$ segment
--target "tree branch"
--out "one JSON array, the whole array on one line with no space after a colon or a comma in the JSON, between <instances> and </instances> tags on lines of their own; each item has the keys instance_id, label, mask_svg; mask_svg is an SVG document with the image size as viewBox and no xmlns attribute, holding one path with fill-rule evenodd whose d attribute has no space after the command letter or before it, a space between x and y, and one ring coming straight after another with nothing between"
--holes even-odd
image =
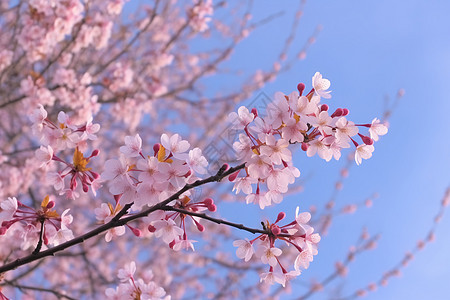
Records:
<instances>
[{"instance_id":1,"label":"tree branch","mask_svg":"<svg viewBox=\"0 0 450 300\"><path fill-rule=\"evenodd\" d=\"M91 238L118 226L122 226L134 220L147 216L154 211L163 209L163 207L167 207L167 204L179 198L185 192L196 187L212 182L217 182L237 171L242 169L245 167L245 163L242 164L224 171L222 167L217 174L202 180L198 180L191 184L187 184L175 194L163 201L139 213L120 219L124 215L127 213L132 204L132 203L125 205L123 209L109 222L94 229L80 236L59 245L35 254L31 254L25 257L17 259L0 267L0 274L17 268L18 267L49 256L53 256L57 253L78 244L82 243L86 240Z\"/></svg>"}]
</instances>

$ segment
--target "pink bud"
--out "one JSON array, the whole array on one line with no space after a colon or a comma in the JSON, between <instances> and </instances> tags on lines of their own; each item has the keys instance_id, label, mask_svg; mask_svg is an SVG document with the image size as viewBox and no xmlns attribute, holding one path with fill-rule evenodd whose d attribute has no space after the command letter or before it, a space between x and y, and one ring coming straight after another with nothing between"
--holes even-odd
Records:
<instances>
[{"instance_id":1,"label":"pink bud","mask_svg":"<svg viewBox=\"0 0 450 300\"><path fill-rule=\"evenodd\" d=\"M301 144L301 148L303 151L307 151L307 150L309 146L307 143L303 143Z\"/></svg>"},{"instance_id":2,"label":"pink bud","mask_svg":"<svg viewBox=\"0 0 450 300\"><path fill-rule=\"evenodd\" d=\"M344 107L342 116L345 116L349 114L349 111L346 107L345 109Z\"/></svg>"},{"instance_id":3,"label":"pink bud","mask_svg":"<svg viewBox=\"0 0 450 300\"><path fill-rule=\"evenodd\" d=\"M300 96L301 96L305 88L305 84L303 83L299 83L297 86L297 88L299 92Z\"/></svg>"},{"instance_id":4,"label":"pink bud","mask_svg":"<svg viewBox=\"0 0 450 300\"><path fill-rule=\"evenodd\" d=\"M322 104L320 109L322 113L322 111L328 111L329 107L327 104Z\"/></svg>"},{"instance_id":5,"label":"pink bud","mask_svg":"<svg viewBox=\"0 0 450 300\"><path fill-rule=\"evenodd\" d=\"M120 195L114 195L114 200L115 198L116 203L118 203L122 195L123 194L118 194Z\"/></svg>"},{"instance_id":6,"label":"pink bud","mask_svg":"<svg viewBox=\"0 0 450 300\"><path fill-rule=\"evenodd\" d=\"M198 230L201 232L203 232L205 229L203 225L199 223L196 224Z\"/></svg>"},{"instance_id":7,"label":"pink bud","mask_svg":"<svg viewBox=\"0 0 450 300\"><path fill-rule=\"evenodd\" d=\"M256 108L252 108L251 113L254 114L255 117L259 116L258 115L258 113Z\"/></svg>"},{"instance_id":8,"label":"pink bud","mask_svg":"<svg viewBox=\"0 0 450 300\"><path fill-rule=\"evenodd\" d=\"M153 232L152 233L156 231L156 228L154 226L150 225L148 225L148 228L149 232Z\"/></svg>"},{"instance_id":9,"label":"pink bud","mask_svg":"<svg viewBox=\"0 0 450 300\"><path fill-rule=\"evenodd\" d=\"M97 156L100 152L98 149L95 149L92 153L90 157L93 157Z\"/></svg>"},{"instance_id":10,"label":"pink bud","mask_svg":"<svg viewBox=\"0 0 450 300\"><path fill-rule=\"evenodd\" d=\"M202 202L207 206L209 206L213 204L214 203L213 199L209 198L207 198Z\"/></svg>"},{"instance_id":11,"label":"pink bud","mask_svg":"<svg viewBox=\"0 0 450 300\"><path fill-rule=\"evenodd\" d=\"M240 171L239 169L237 172L231 174L228 178L229 181L232 182L236 179Z\"/></svg>"},{"instance_id":12,"label":"pink bud","mask_svg":"<svg viewBox=\"0 0 450 300\"><path fill-rule=\"evenodd\" d=\"M87 184L83 183L82 186L83 191L86 193L89 191L89 188Z\"/></svg>"},{"instance_id":13,"label":"pink bud","mask_svg":"<svg viewBox=\"0 0 450 300\"><path fill-rule=\"evenodd\" d=\"M374 142L370 137L359 134L358 134L361 138L364 143L364 144L369 145L373 145Z\"/></svg>"},{"instance_id":14,"label":"pink bud","mask_svg":"<svg viewBox=\"0 0 450 300\"><path fill-rule=\"evenodd\" d=\"M274 222L276 223L280 221L285 218L286 214L284 212L280 212L277 217L276 221Z\"/></svg>"},{"instance_id":15,"label":"pink bud","mask_svg":"<svg viewBox=\"0 0 450 300\"><path fill-rule=\"evenodd\" d=\"M155 157L156 156L160 149L161 145L160 144L155 144L153 147Z\"/></svg>"},{"instance_id":16,"label":"pink bud","mask_svg":"<svg viewBox=\"0 0 450 300\"><path fill-rule=\"evenodd\" d=\"M333 117L337 117L342 116L343 112L343 109L341 108L336 109L335 112L330 116Z\"/></svg>"},{"instance_id":17,"label":"pink bud","mask_svg":"<svg viewBox=\"0 0 450 300\"><path fill-rule=\"evenodd\" d=\"M275 235L279 235L281 233L281 229L276 225L272 225L271 228L271 232Z\"/></svg>"},{"instance_id":18,"label":"pink bud","mask_svg":"<svg viewBox=\"0 0 450 300\"><path fill-rule=\"evenodd\" d=\"M46 207L48 209L50 209L54 207L55 206L55 202L53 201L49 201Z\"/></svg>"},{"instance_id":19,"label":"pink bud","mask_svg":"<svg viewBox=\"0 0 450 300\"><path fill-rule=\"evenodd\" d=\"M212 212L218 211L217 210L217 206L215 204L211 204L213 205L208 206L208 210Z\"/></svg>"},{"instance_id":20,"label":"pink bud","mask_svg":"<svg viewBox=\"0 0 450 300\"><path fill-rule=\"evenodd\" d=\"M100 176L98 173L91 171L90 172L94 179L98 179Z\"/></svg>"},{"instance_id":21,"label":"pink bud","mask_svg":"<svg viewBox=\"0 0 450 300\"><path fill-rule=\"evenodd\" d=\"M129 227L132 231L135 236L140 237L142 234L141 230L137 229L138 228L134 228L130 226Z\"/></svg>"}]
</instances>

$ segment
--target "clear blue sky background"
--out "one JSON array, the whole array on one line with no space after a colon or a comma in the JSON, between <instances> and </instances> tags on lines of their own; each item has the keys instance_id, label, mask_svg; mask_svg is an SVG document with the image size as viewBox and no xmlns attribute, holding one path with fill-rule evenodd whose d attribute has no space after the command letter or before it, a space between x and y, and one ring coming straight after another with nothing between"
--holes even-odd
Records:
<instances>
[{"instance_id":1,"label":"clear blue sky background","mask_svg":"<svg viewBox=\"0 0 450 300\"><path fill-rule=\"evenodd\" d=\"M262 91L271 96L275 91L292 92L301 80L310 86L312 76L317 70L332 82L333 98L328 102L331 108L346 107L350 109L350 119L358 123L369 122L375 117L382 117L384 96L394 97L400 87L407 92L391 118L389 134L376 143L374 156L360 166L353 168L337 201L338 206L361 201L375 192L380 194L373 208L360 210L357 214L336 219L328 235L323 237L318 255L294 286L293 294L285 299L302 294L296 287L315 278L320 279L333 271L334 262L344 258L349 246L356 240L362 227L366 226L371 233L382 235L378 248L362 255L352 264L347 280L341 281L344 296L379 279L383 273L397 264L408 250L413 249L417 241L424 238L431 226L443 195L450 182L450 103L448 95L450 76L450 1L388 0L369 1L343 0L317 0L308 2L290 56L297 52L319 24L324 25L316 43L309 49L306 60L295 62L290 71L279 76L276 81L265 86ZM425 248L404 271L400 278L391 279L388 286L368 295L365 299L450 299L450 212L446 213L436 232L437 240ZM235 49L235 55L224 65L231 70L243 70L245 74L258 69L268 69L277 56L288 33L298 1L265 1L254 1L253 21L258 21L274 13L285 11L284 16L258 29ZM298 195L286 198L280 206L262 211L250 208L232 210L227 219L239 222L252 221L257 227L260 220L248 216L257 215L275 220L277 212L284 209L291 219L298 204L305 211L311 205L321 206L329 199L343 161L327 163L316 157L308 159L302 151L296 151L295 162L305 180L305 191ZM226 80L212 81L209 89L221 90L239 80L233 75ZM324 299L331 295L322 293L312 299Z\"/></svg>"},{"instance_id":2,"label":"clear blue sky background","mask_svg":"<svg viewBox=\"0 0 450 300\"><path fill-rule=\"evenodd\" d=\"M323 237L319 254L308 271L304 271L303 280L327 274L333 269L334 260L343 258L348 248L356 239L362 226L367 226L370 232L382 234L378 248L361 256L352 266L347 281L343 282L344 295L379 279L385 271L396 265L407 251L413 248L416 242L426 236L445 190L450 183L450 125L448 92L450 76L450 1L410 1L382 0L376 1L320 0L307 3L291 55L299 50L318 24L324 27L316 42L309 51L306 60L296 63L289 72L283 74L261 90L270 95L276 91L291 92L301 80L310 86L313 73L319 71L332 82L333 98L328 102L332 108L349 107L351 120L362 123L382 115L384 95L394 97L400 87L407 92L392 117L389 134L376 143L373 158L352 170L338 199L340 205L357 202L376 192L380 195L373 208L361 211L356 214L337 219L328 236ZM437 230L437 240L422 251L405 270L401 278L391 279L388 286L368 295L365 299L450 299L450 213L445 216ZM285 11L286 15L256 30L250 39L240 45L229 65L246 70L262 68L275 59L287 33L297 1L257 1L254 5L253 14L255 22L277 11ZM263 211L262 216L271 216L284 207L292 217L292 207L299 205L305 210L312 204L321 205L329 199L343 161L326 163L318 158L309 158L297 151L296 164L304 176L313 175L305 184L305 193L286 199L276 211ZM319 294L315 299L324 299L326 294Z\"/></svg>"}]
</instances>

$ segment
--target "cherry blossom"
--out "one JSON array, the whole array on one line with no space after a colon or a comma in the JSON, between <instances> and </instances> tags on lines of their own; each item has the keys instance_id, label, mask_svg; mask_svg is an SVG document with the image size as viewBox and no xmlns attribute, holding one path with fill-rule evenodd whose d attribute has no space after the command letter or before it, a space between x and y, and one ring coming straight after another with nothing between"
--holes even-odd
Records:
<instances>
[{"instance_id":1,"label":"cherry blossom","mask_svg":"<svg viewBox=\"0 0 450 300\"><path fill-rule=\"evenodd\" d=\"M323 76L318 72L316 72L313 77L312 82L312 84L314 88L315 93L321 97L326 98L326 99L331 98L330 91L326 91L330 86L330 81L321 77Z\"/></svg>"}]
</instances>

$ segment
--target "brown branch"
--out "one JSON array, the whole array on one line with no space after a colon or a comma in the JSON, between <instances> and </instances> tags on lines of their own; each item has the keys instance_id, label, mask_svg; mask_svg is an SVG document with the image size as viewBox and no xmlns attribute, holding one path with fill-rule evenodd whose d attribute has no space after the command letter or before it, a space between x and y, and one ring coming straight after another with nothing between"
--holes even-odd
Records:
<instances>
[{"instance_id":1,"label":"brown branch","mask_svg":"<svg viewBox=\"0 0 450 300\"><path fill-rule=\"evenodd\" d=\"M254 234L258 233L265 234L270 234L270 232L266 230L258 229L247 227L242 224L233 223L225 220L216 218L209 216L204 213L197 213L192 211L188 211L183 209L176 208L171 206L164 206L160 209L168 211L174 211L178 212L182 214L198 217L208 220L217 224L223 224L253 233Z\"/></svg>"},{"instance_id":2,"label":"brown branch","mask_svg":"<svg viewBox=\"0 0 450 300\"><path fill-rule=\"evenodd\" d=\"M245 163L242 164L227 170L223 167L214 175L202 180L198 180L193 183L187 184L175 194L163 201L139 213L120 219L123 216L127 213L132 204L132 203L125 205L123 209L109 222L94 229L80 236L59 245L35 254L31 254L25 257L17 259L0 267L0 274L17 268L18 267L49 256L53 256L57 253L78 244L82 243L86 240L91 238L118 226L122 226L134 220L144 217L157 210L160 210L169 203L179 198L185 192L196 187L212 182L219 182L224 178L245 167Z\"/></svg>"}]
</instances>

